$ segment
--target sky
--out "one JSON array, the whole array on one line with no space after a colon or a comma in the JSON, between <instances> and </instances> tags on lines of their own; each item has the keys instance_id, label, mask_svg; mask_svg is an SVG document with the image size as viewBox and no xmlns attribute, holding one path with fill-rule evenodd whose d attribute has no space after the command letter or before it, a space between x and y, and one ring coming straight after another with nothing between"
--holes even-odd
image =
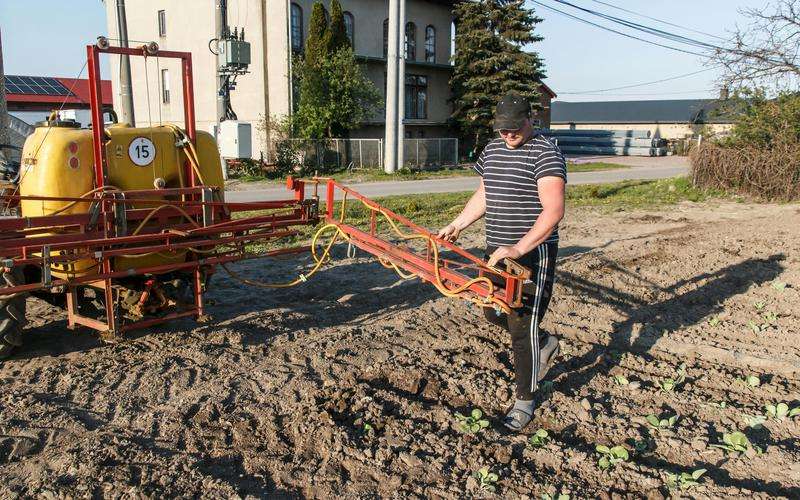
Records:
<instances>
[{"instance_id":1,"label":"sky","mask_svg":"<svg viewBox=\"0 0 800 500\"><path fill-rule=\"evenodd\" d=\"M527 1L544 20L536 29L546 39L528 48L537 51L544 60L547 74L546 82L559 96L562 101L587 101L706 98L718 95L713 85L719 78L719 72L714 70L660 84L599 93L572 93L606 89L663 79L705 69L703 58L649 45L586 25L540 6L537 2L610 26L614 25L551 0ZM0 21L5 73L19 75L76 77L85 63L85 46L107 32L104 6L102 0L0 0ZM670 22L679 26L723 37L746 19L737 11L742 8L763 8L769 0L603 0L604 3ZM686 36L712 41L709 37L623 12L595 0L567 0L574 4ZM107 63L103 63L102 74L108 75ZM231 9L235 9L237 0L230 0Z\"/></svg>"}]
</instances>

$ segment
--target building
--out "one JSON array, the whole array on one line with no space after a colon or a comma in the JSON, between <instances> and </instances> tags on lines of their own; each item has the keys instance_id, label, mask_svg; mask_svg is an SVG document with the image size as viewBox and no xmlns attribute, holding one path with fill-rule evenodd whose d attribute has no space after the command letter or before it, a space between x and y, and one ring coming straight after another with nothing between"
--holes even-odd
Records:
<instances>
[{"instance_id":1,"label":"building","mask_svg":"<svg viewBox=\"0 0 800 500\"><path fill-rule=\"evenodd\" d=\"M262 125L266 117L282 117L292 112L291 54L303 51L314 0L237 0L228 2L228 20L231 28L245 29L246 40L251 44L250 73L239 77L230 99L239 119L253 124L253 152L256 157L267 147ZM452 70L450 63L452 0L408 0L406 11L406 61L405 130L408 137L443 137L446 132L446 123L451 113L449 81ZM139 0L127 3L127 24L129 40L156 41L162 49L193 52L194 88L198 128L208 130L217 121L216 102L216 57L209 49L210 41L215 38L215 0ZM172 60L131 58L131 67L135 114L138 126L165 121L182 123L183 115L179 62ZM341 0L347 27L357 56L365 65L365 73L385 95L388 10L388 2L371 0ZM383 137L384 117L381 109L374 118L352 133L352 137ZM106 2L109 38L117 39L116 2ZM118 58L112 57L111 68L115 107L118 103Z\"/></svg>"},{"instance_id":2,"label":"building","mask_svg":"<svg viewBox=\"0 0 800 500\"><path fill-rule=\"evenodd\" d=\"M89 83L87 79L80 79L53 77L5 75L4 79L8 111L10 115L33 126L37 122L45 120L52 111L60 109L62 118L72 118L86 126L90 123L90 97ZM103 94L103 105L106 110L112 109L112 86L110 80L101 80L101 87Z\"/></svg>"},{"instance_id":3,"label":"building","mask_svg":"<svg viewBox=\"0 0 800 500\"><path fill-rule=\"evenodd\" d=\"M677 139L695 136L706 128L717 134L726 133L732 126L731 116L720 109L721 100L713 99L694 99L690 100L613 101L601 102L565 102L557 101L552 103L552 129L649 130L652 138Z\"/></svg>"}]
</instances>

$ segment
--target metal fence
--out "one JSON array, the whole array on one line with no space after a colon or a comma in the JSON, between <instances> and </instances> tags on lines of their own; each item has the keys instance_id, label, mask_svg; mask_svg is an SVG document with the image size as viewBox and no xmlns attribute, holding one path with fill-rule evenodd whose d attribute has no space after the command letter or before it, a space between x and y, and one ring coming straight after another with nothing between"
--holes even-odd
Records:
<instances>
[{"instance_id":1,"label":"metal fence","mask_svg":"<svg viewBox=\"0 0 800 500\"><path fill-rule=\"evenodd\" d=\"M291 154L293 163L309 168L323 169L333 167L352 170L369 169L384 169L384 145L382 139L334 139L324 140L288 139L274 142L266 160L271 163L277 162L280 154ZM404 167L416 170L434 169L446 166L458 166L458 138L439 138L437 139L404 139Z\"/></svg>"}]
</instances>

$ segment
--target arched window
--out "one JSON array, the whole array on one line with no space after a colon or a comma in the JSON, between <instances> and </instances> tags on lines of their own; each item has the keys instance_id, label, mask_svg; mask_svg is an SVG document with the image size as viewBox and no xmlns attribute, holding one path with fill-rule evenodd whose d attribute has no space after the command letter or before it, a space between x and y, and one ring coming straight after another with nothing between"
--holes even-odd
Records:
<instances>
[{"instance_id":1,"label":"arched window","mask_svg":"<svg viewBox=\"0 0 800 500\"><path fill-rule=\"evenodd\" d=\"M385 19L383 23L383 55L384 59L388 58L388 49L389 27L389 20Z\"/></svg>"},{"instance_id":2,"label":"arched window","mask_svg":"<svg viewBox=\"0 0 800 500\"><path fill-rule=\"evenodd\" d=\"M343 17L345 28L346 34L350 42L350 46L354 48L354 17L352 13L347 11L343 13Z\"/></svg>"},{"instance_id":3,"label":"arched window","mask_svg":"<svg viewBox=\"0 0 800 500\"><path fill-rule=\"evenodd\" d=\"M409 60L416 60L416 25L412 22L407 22L405 29L405 58Z\"/></svg>"},{"instance_id":4,"label":"arched window","mask_svg":"<svg viewBox=\"0 0 800 500\"><path fill-rule=\"evenodd\" d=\"M303 48L303 12L301 7L295 3L291 3L291 47L294 52L300 52Z\"/></svg>"},{"instance_id":5,"label":"arched window","mask_svg":"<svg viewBox=\"0 0 800 500\"><path fill-rule=\"evenodd\" d=\"M435 51L436 53L436 29L431 25L426 26L425 39L425 61L427 62L434 63L436 58Z\"/></svg>"}]
</instances>

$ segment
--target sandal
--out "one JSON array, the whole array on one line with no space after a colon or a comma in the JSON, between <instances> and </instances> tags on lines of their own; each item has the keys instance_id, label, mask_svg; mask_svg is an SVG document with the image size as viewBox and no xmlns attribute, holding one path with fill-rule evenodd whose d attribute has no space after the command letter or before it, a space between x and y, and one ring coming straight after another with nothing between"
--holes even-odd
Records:
<instances>
[{"instance_id":1,"label":"sandal","mask_svg":"<svg viewBox=\"0 0 800 500\"><path fill-rule=\"evenodd\" d=\"M510 430L515 432L519 432L527 426L532 419L532 415L518 408L512 408L503 420L503 425Z\"/></svg>"}]
</instances>

